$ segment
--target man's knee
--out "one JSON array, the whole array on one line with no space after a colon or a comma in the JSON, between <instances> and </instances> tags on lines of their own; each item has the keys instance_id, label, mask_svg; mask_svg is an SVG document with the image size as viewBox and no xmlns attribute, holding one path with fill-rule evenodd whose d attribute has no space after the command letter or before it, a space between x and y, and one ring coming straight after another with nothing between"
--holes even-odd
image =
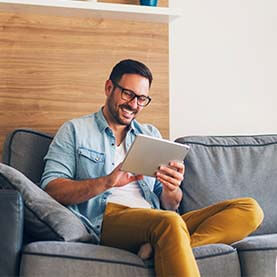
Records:
<instances>
[{"instance_id":1,"label":"man's knee","mask_svg":"<svg viewBox=\"0 0 277 277\"><path fill-rule=\"evenodd\" d=\"M236 203L240 208L243 211L245 211L245 216L250 228L254 231L255 230L260 226L263 220L264 216L263 210L262 209L256 200L250 197L244 197L246 198L242 198L236 199Z\"/></svg>"},{"instance_id":2,"label":"man's knee","mask_svg":"<svg viewBox=\"0 0 277 277\"><path fill-rule=\"evenodd\" d=\"M186 224L183 220L181 216L177 213L172 211L166 211L168 212L164 212L159 225L160 225L163 230L169 230L172 232L178 232L180 231L189 234Z\"/></svg>"}]
</instances>

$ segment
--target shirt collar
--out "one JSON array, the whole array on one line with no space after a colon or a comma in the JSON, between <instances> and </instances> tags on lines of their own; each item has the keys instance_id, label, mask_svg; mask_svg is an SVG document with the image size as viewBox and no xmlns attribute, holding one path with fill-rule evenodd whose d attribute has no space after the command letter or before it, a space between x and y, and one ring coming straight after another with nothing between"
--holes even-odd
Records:
<instances>
[{"instance_id":1,"label":"shirt collar","mask_svg":"<svg viewBox=\"0 0 277 277\"><path fill-rule=\"evenodd\" d=\"M129 130L130 132L134 132L136 135L135 121L136 120L132 120L131 125L130 123Z\"/></svg>"},{"instance_id":2,"label":"shirt collar","mask_svg":"<svg viewBox=\"0 0 277 277\"><path fill-rule=\"evenodd\" d=\"M99 111L96 114L96 122L98 126L100 132L101 132L107 128L109 128L109 126L103 114L103 107L101 107Z\"/></svg>"}]
</instances>

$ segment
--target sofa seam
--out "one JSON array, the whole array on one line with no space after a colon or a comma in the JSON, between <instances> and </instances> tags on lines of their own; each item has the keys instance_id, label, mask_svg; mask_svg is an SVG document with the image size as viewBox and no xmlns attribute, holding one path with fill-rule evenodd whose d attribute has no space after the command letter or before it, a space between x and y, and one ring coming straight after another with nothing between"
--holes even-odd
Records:
<instances>
[{"instance_id":1,"label":"sofa seam","mask_svg":"<svg viewBox=\"0 0 277 277\"><path fill-rule=\"evenodd\" d=\"M133 266L142 268L146 269L148 268L143 265L135 264L126 262L118 261L110 261L103 259L95 258L77 257L65 255L49 254L43 253L27 252L23 251L22 254L25 255L42 256L46 257L63 258L71 259L76 260L90 261L94 261L104 263L122 264L123 265Z\"/></svg>"},{"instance_id":2,"label":"sofa seam","mask_svg":"<svg viewBox=\"0 0 277 277\"><path fill-rule=\"evenodd\" d=\"M24 230L19 230L18 226L17 225L16 232L17 233L16 240L16 250L17 254L16 259L16 271L18 275L18 273L20 268L20 264L18 255L20 255L20 253L22 242L22 236L21 232ZM17 196L16 194L17 211L16 215L17 219L17 224L19 225L21 220L21 216L20 215L22 211L23 207L22 206L22 197L20 192L18 192ZM24 214L23 215L24 217Z\"/></svg>"},{"instance_id":3,"label":"sofa seam","mask_svg":"<svg viewBox=\"0 0 277 277\"><path fill-rule=\"evenodd\" d=\"M235 249L231 250L230 250L227 252L215 254L202 256L203 257L199 257L197 258L196 256L196 260L207 259L205 258L210 258L226 255L228 255L232 253L237 253L237 250Z\"/></svg>"},{"instance_id":4,"label":"sofa seam","mask_svg":"<svg viewBox=\"0 0 277 277\"><path fill-rule=\"evenodd\" d=\"M197 145L208 147L224 147L228 148L235 147L262 147L272 145L276 145L277 143L277 141L273 142L266 143L260 144L233 144L229 145L221 144L207 144L198 142L188 141L183 141L182 143L186 144ZM177 140L176 142L178 142Z\"/></svg>"},{"instance_id":5,"label":"sofa seam","mask_svg":"<svg viewBox=\"0 0 277 277\"><path fill-rule=\"evenodd\" d=\"M237 250L237 252L252 252L257 251L255 252L261 251L276 250L277 250L277 247L272 247L268 248L264 248L250 249L240 249L236 248Z\"/></svg>"}]
</instances>

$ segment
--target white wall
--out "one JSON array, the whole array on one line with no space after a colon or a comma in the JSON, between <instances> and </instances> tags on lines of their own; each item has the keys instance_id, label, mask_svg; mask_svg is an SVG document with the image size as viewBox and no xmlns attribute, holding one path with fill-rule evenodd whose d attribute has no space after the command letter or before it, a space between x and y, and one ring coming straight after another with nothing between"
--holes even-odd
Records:
<instances>
[{"instance_id":1,"label":"white wall","mask_svg":"<svg viewBox=\"0 0 277 277\"><path fill-rule=\"evenodd\" d=\"M170 6L183 9L183 17L174 21L170 25L170 138L174 139L179 136L190 135L220 135L277 133L277 0L170 0Z\"/></svg>"}]
</instances>

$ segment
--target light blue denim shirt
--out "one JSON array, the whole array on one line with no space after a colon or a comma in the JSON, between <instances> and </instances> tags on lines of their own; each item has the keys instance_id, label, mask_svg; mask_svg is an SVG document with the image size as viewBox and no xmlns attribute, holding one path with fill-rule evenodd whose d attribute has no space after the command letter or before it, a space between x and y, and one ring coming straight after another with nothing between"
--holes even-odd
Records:
<instances>
[{"instance_id":1,"label":"light blue denim shirt","mask_svg":"<svg viewBox=\"0 0 277 277\"><path fill-rule=\"evenodd\" d=\"M43 175L41 181L41 188L45 188L50 181L59 178L66 178L74 180L80 180L105 176L111 173L114 167L116 142L115 136L104 117L101 108L99 112L68 121L58 131L50 146L47 154L44 159L46 163ZM85 202L67 207L81 218L89 230L99 241L101 232L102 222L108 196L112 193L108 190ZM159 197L162 191L162 185L154 178L145 176L143 180L138 181L143 196L150 204L152 208L160 208ZM135 120L133 120L127 133L125 141L127 151L135 138L136 134L144 134L156 137L161 137L159 131L151 125L147 124L140 124Z\"/></svg>"}]
</instances>

